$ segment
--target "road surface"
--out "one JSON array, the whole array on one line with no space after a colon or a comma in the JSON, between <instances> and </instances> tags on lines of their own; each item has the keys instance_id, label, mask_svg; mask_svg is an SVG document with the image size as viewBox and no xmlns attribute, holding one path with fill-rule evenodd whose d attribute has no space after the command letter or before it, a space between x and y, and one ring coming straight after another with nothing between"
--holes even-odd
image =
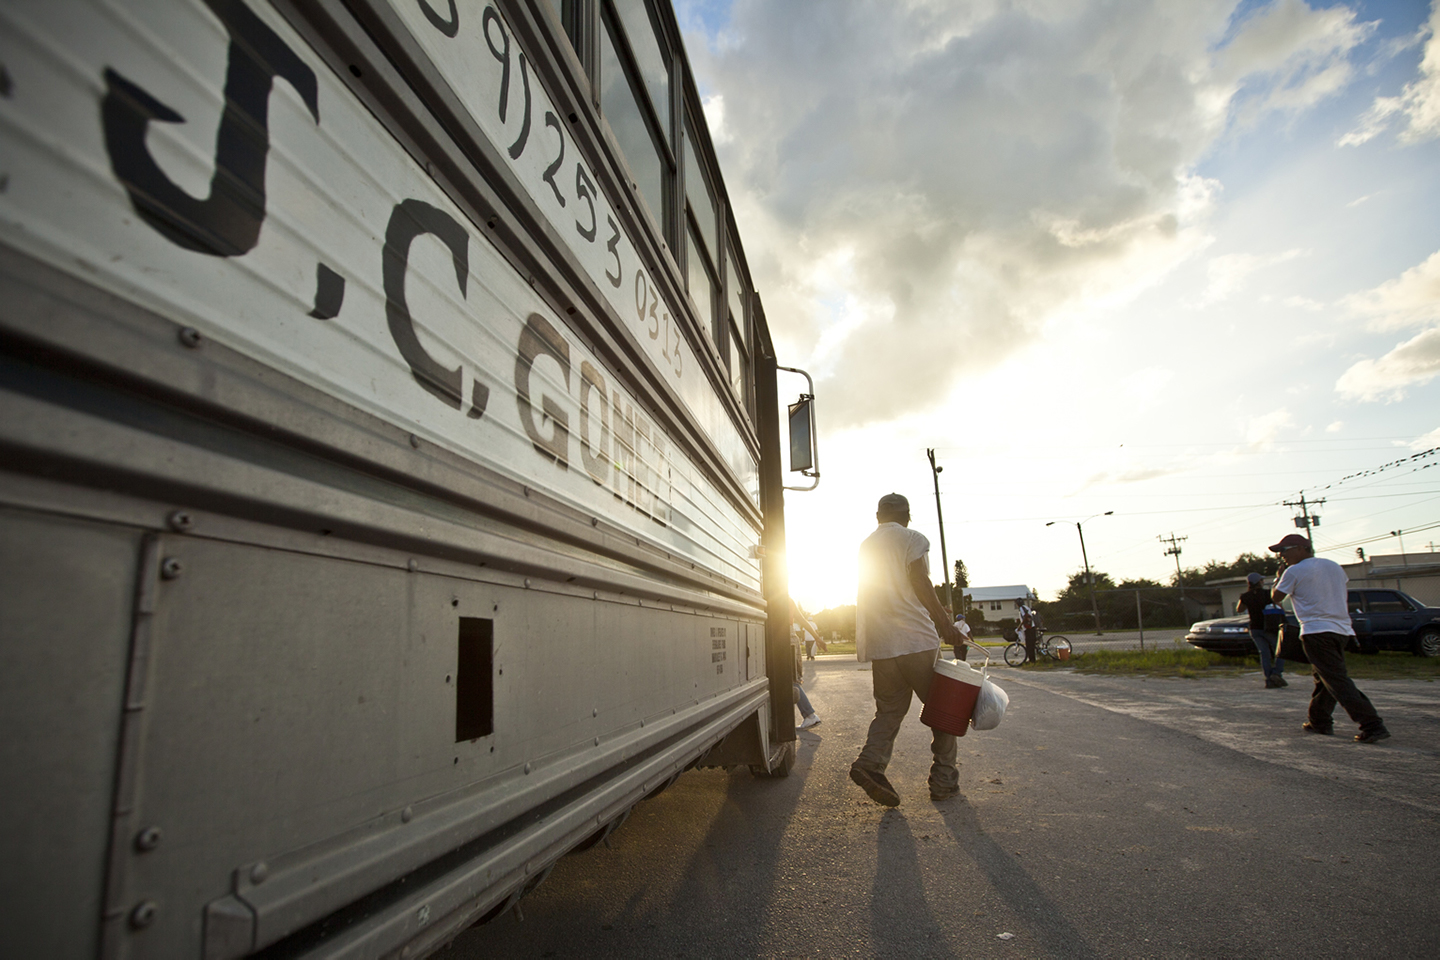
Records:
<instances>
[{"instance_id":1,"label":"road surface","mask_svg":"<svg viewBox=\"0 0 1440 960\"><path fill-rule=\"evenodd\" d=\"M461 935L441 957L1016 957L1440 957L1440 685L1419 681L1368 681L1363 684L1395 735L1383 745L1355 745L1342 713L1335 738L1301 733L1309 680L1294 676L1288 689L1265 690L1258 673L1230 679L1089 678L1070 672L994 671L1012 699L1002 727L960 740L962 798L935 803L927 792L928 731L918 723L918 703L901 731L889 776L903 798L900 808L879 808L847 779L873 709L866 666L839 658L806 662L807 689L824 723L802 734L792 777L770 782L740 771L690 771L664 794L640 804L610 844L567 857L520 908Z\"/></svg>"}]
</instances>

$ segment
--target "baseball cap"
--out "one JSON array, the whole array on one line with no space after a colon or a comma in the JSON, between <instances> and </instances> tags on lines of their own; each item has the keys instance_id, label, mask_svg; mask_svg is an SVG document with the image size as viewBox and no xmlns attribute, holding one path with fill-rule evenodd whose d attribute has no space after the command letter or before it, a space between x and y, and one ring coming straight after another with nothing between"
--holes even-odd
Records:
<instances>
[{"instance_id":1,"label":"baseball cap","mask_svg":"<svg viewBox=\"0 0 1440 960\"><path fill-rule=\"evenodd\" d=\"M1260 583L1263 579L1261 574L1254 572L1248 574L1247 581L1252 584Z\"/></svg>"},{"instance_id":2,"label":"baseball cap","mask_svg":"<svg viewBox=\"0 0 1440 960\"><path fill-rule=\"evenodd\" d=\"M877 512L882 513L908 513L910 508L907 498L897 493L891 493L881 497L878 503Z\"/></svg>"},{"instance_id":3,"label":"baseball cap","mask_svg":"<svg viewBox=\"0 0 1440 960\"><path fill-rule=\"evenodd\" d=\"M1311 544L1308 539L1298 534L1289 534L1282 538L1278 543L1271 546L1267 549L1273 552L1281 552L1287 549L1298 547L1307 547Z\"/></svg>"}]
</instances>

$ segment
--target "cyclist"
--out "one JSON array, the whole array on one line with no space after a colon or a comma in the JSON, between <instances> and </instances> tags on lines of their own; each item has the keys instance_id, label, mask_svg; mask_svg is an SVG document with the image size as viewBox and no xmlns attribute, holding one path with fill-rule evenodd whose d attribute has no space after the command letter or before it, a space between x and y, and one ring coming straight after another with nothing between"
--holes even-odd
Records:
<instances>
[{"instance_id":1,"label":"cyclist","mask_svg":"<svg viewBox=\"0 0 1440 960\"><path fill-rule=\"evenodd\" d=\"M1038 639L1038 629L1034 613L1023 599L1017 603L1019 607L1019 620L1018 629L1026 651L1025 663L1036 663L1036 646Z\"/></svg>"}]
</instances>

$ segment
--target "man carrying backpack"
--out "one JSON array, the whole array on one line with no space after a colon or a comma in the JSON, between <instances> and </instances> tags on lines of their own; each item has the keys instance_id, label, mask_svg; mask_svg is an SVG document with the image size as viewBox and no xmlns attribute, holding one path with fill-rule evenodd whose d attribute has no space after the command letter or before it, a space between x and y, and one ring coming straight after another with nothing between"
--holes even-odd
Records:
<instances>
[{"instance_id":1,"label":"man carrying backpack","mask_svg":"<svg viewBox=\"0 0 1440 960\"><path fill-rule=\"evenodd\" d=\"M1243 609L1248 611L1250 634L1259 654L1266 688L1279 688L1289 686L1283 677L1284 661L1275 655L1277 635L1266 628L1266 608L1273 605L1270 594L1262 588L1262 574L1253 572L1248 575L1249 588L1237 601L1235 612L1239 613Z\"/></svg>"}]
</instances>

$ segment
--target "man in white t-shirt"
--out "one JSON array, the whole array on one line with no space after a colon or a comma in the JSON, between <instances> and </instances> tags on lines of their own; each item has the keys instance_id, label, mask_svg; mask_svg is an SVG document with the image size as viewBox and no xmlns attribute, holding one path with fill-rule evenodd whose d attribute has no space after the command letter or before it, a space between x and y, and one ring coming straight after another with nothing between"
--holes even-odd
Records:
<instances>
[{"instance_id":1,"label":"man in white t-shirt","mask_svg":"<svg viewBox=\"0 0 1440 960\"><path fill-rule=\"evenodd\" d=\"M961 644L956 645L954 652L956 659L962 660L966 659L966 654L967 648L963 645L971 640L972 630L963 615L956 615L954 622L954 626L961 636Z\"/></svg>"},{"instance_id":2,"label":"man in white t-shirt","mask_svg":"<svg viewBox=\"0 0 1440 960\"><path fill-rule=\"evenodd\" d=\"M857 659L871 662L876 711L865 744L849 775L875 802L888 806L899 805L899 795L884 775L899 728L911 705L912 693L925 702L942 639L956 646L958 656L964 641L935 594L928 567L928 539L907 527L911 516L907 498L893 492L880 499L876 515L878 527L860 546L857 609ZM944 800L959 794L955 736L935 729L932 740L933 761L929 777L931 799Z\"/></svg>"},{"instance_id":3,"label":"man in white t-shirt","mask_svg":"<svg viewBox=\"0 0 1440 960\"><path fill-rule=\"evenodd\" d=\"M1361 728L1354 740L1364 743L1372 743L1389 738L1390 734L1371 702L1349 678L1344 653L1345 644L1354 634L1347 604L1347 575L1339 565L1327 559L1314 557L1310 540L1297 534L1290 534L1268 549L1280 553L1284 565L1272 593L1272 599L1278 605L1289 595L1300 626L1302 647L1313 668L1315 683L1309 704L1307 721L1302 726L1307 732L1333 735L1333 711L1338 702Z\"/></svg>"}]
</instances>

